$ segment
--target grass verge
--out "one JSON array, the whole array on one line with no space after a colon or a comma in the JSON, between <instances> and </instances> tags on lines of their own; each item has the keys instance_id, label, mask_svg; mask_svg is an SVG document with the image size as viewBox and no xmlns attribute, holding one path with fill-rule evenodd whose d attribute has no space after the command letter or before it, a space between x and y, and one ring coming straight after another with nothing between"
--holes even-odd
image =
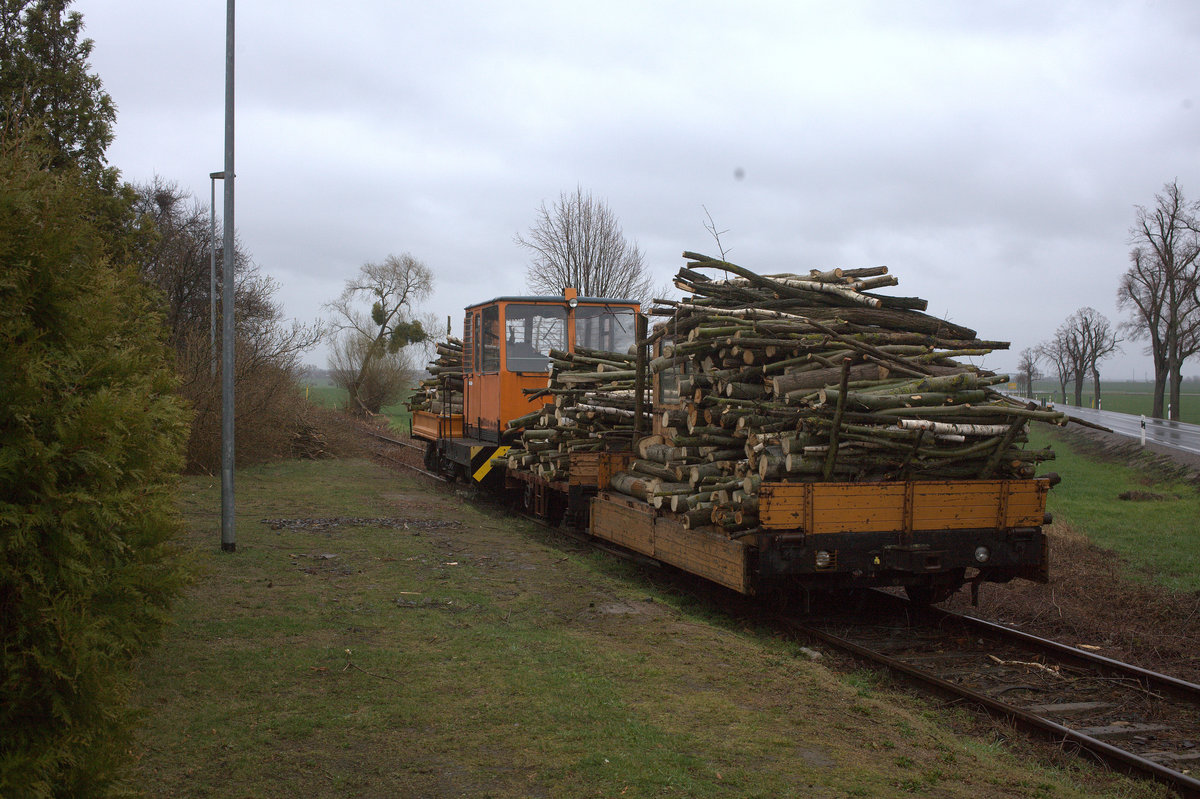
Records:
<instances>
[{"instance_id":1,"label":"grass verge","mask_svg":"<svg viewBox=\"0 0 1200 799\"><path fill-rule=\"evenodd\" d=\"M211 479L189 478L183 487L190 548L203 574L178 611L178 627L139 667L145 720L132 779L149 796L260 796L583 797L606 796L775 797L892 796L1001 797L1160 796L1153 787L1104 775L1070 759L1071 774L1021 760L997 743L957 735L930 703L893 694L870 673L843 676L809 660L797 645L762 634L686 594L655 587L637 568L453 495L428 489L364 461L288 463L241 471L238 484L238 551L219 552L218 487Z\"/></svg>"},{"instance_id":2,"label":"grass verge","mask_svg":"<svg viewBox=\"0 0 1200 799\"><path fill-rule=\"evenodd\" d=\"M1175 590L1200 591L1200 492L1189 484L1160 476L1156 470L1129 463L1098 459L1083 451L1081 445L1042 425L1035 425L1031 432L1031 447L1053 446L1057 459L1048 467L1061 475L1064 480L1050 492L1048 505L1051 512L1085 533L1094 544L1117 553L1132 566L1132 575Z\"/></svg>"}]
</instances>

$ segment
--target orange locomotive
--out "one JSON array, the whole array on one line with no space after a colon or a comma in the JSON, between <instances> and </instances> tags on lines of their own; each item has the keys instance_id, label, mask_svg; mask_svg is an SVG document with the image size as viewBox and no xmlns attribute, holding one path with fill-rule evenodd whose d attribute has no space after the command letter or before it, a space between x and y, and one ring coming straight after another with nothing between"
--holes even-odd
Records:
<instances>
[{"instance_id":1,"label":"orange locomotive","mask_svg":"<svg viewBox=\"0 0 1200 799\"><path fill-rule=\"evenodd\" d=\"M1045 583L1048 577L1046 496L1054 478L978 480L916 480L872 483L792 482L763 483L759 490L759 528L735 538L707 528L691 529L680 517L609 489L609 478L634 460L633 452L571 453L568 481L548 482L528 472L503 469L507 423L541 409L545 400L528 395L547 386L553 350L575 352L576 347L625 353L635 346L639 307L633 300L578 297L571 288L562 297L500 297L467 308L463 336L464 396L462 413L413 411L411 436L427 441L426 466L449 476L524 492L526 508L555 521L561 518L591 534L746 594L777 594L878 586L903 586L917 602L942 601L969 581L974 591L982 581L1003 582L1019 577ZM666 370L655 374L651 388L657 410L678 406L678 375ZM661 414L655 413L653 432L658 432Z\"/></svg>"},{"instance_id":2,"label":"orange locomotive","mask_svg":"<svg viewBox=\"0 0 1200 799\"><path fill-rule=\"evenodd\" d=\"M575 352L576 347L624 353L635 344L635 321L640 307L634 300L579 297L576 290L567 288L563 296L505 296L467 307L464 328L464 400L462 413L413 411L411 436L427 441L426 467L481 483L492 477L491 459L502 456L509 449L501 441L508 422L541 408L543 400L531 400L524 391L545 388L551 370L551 350Z\"/></svg>"}]
</instances>

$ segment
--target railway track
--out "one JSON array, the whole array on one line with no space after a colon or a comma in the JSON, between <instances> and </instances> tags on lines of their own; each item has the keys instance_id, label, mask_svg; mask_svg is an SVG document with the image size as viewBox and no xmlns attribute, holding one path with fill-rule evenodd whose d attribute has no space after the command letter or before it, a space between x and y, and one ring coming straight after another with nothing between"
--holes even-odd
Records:
<instances>
[{"instance_id":1,"label":"railway track","mask_svg":"<svg viewBox=\"0 0 1200 799\"><path fill-rule=\"evenodd\" d=\"M566 527L552 527L545 519L520 508L511 508L512 512L529 521L547 528L551 528L576 540L620 558L649 567L661 567L660 562L631 551L621 549ZM376 453L389 462L443 482L448 482L447 477L426 470L402 459L390 456L383 452ZM423 454L424 448L409 441L394 438L371 431L366 431L368 435L378 440L410 449Z\"/></svg>"},{"instance_id":2,"label":"railway track","mask_svg":"<svg viewBox=\"0 0 1200 799\"><path fill-rule=\"evenodd\" d=\"M880 666L935 693L957 701L965 700L1019 727L1091 755L1115 767L1168 784L1182 796L1200 797L1200 782L1191 772L1200 773L1200 686L982 620L931 607L917 608L899 597L881 592L869 592L863 607L804 617L781 616L777 620L788 630ZM445 478L401 458L378 453L391 462L445 483ZM370 431L375 439L424 454L422 446ZM632 555L607 546L602 548L624 558ZM543 525L545 521L523 512L521 516Z\"/></svg>"},{"instance_id":3,"label":"railway track","mask_svg":"<svg viewBox=\"0 0 1200 799\"><path fill-rule=\"evenodd\" d=\"M401 466L426 476L440 481L445 482L445 477L415 465L401 458L394 457L382 451L377 451L377 455L393 464ZM424 454L424 448L411 442L391 437L365 429L365 433L375 439L421 453L422 459Z\"/></svg>"},{"instance_id":4,"label":"railway track","mask_svg":"<svg viewBox=\"0 0 1200 799\"><path fill-rule=\"evenodd\" d=\"M853 614L802 618L780 617L780 622L793 631L874 664L950 699L969 701L998 717L1136 775L1151 777L1172 786L1181 796L1200 797L1200 727L1200 686L985 621L934 608L916 608L898 597L881 593L866 600L870 605Z\"/></svg>"}]
</instances>

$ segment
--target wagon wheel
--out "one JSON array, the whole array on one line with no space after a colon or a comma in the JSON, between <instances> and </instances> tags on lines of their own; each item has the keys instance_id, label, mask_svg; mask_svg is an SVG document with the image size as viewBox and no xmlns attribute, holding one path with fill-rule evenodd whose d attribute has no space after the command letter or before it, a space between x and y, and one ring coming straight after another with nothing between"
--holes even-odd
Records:
<instances>
[{"instance_id":1,"label":"wagon wheel","mask_svg":"<svg viewBox=\"0 0 1200 799\"><path fill-rule=\"evenodd\" d=\"M906 585L905 592L912 603L916 605L928 605L941 603L950 598L963 584L963 573L959 571L924 584Z\"/></svg>"},{"instance_id":2,"label":"wagon wheel","mask_svg":"<svg viewBox=\"0 0 1200 799\"><path fill-rule=\"evenodd\" d=\"M429 471L436 471L438 467L438 455L436 442L429 441L425 449L423 459L424 467Z\"/></svg>"}]
</instances>

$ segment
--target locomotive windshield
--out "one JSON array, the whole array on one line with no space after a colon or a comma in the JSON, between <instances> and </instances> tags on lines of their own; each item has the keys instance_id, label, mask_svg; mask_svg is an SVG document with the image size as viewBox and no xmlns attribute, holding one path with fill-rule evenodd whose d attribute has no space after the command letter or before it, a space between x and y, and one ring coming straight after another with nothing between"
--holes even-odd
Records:
<instances>
[{"instance_id":1,"label":"locomotive windshield","mask_svg":"<svg viewBox=\"0 0 1200 799\"><path fill-rule=\"evenodd\" d=\"M575 308L575 346L591 349L617 353L627 353L635 342L635 313L632 308L604 306L581 306Z\"/></svg>"},{"instance_id":2,"label":"locomotive windshield","mask_svg":"<svg viewBox=\"0 0 1200 799\"><path fill-rule=\"evenodd\" d=\"M505 311L506 367L509 371L523 371L544 372L548 370L551 349L567 350L567 309L561 306L508 304Z\"/></svg>"}]
</instances>

